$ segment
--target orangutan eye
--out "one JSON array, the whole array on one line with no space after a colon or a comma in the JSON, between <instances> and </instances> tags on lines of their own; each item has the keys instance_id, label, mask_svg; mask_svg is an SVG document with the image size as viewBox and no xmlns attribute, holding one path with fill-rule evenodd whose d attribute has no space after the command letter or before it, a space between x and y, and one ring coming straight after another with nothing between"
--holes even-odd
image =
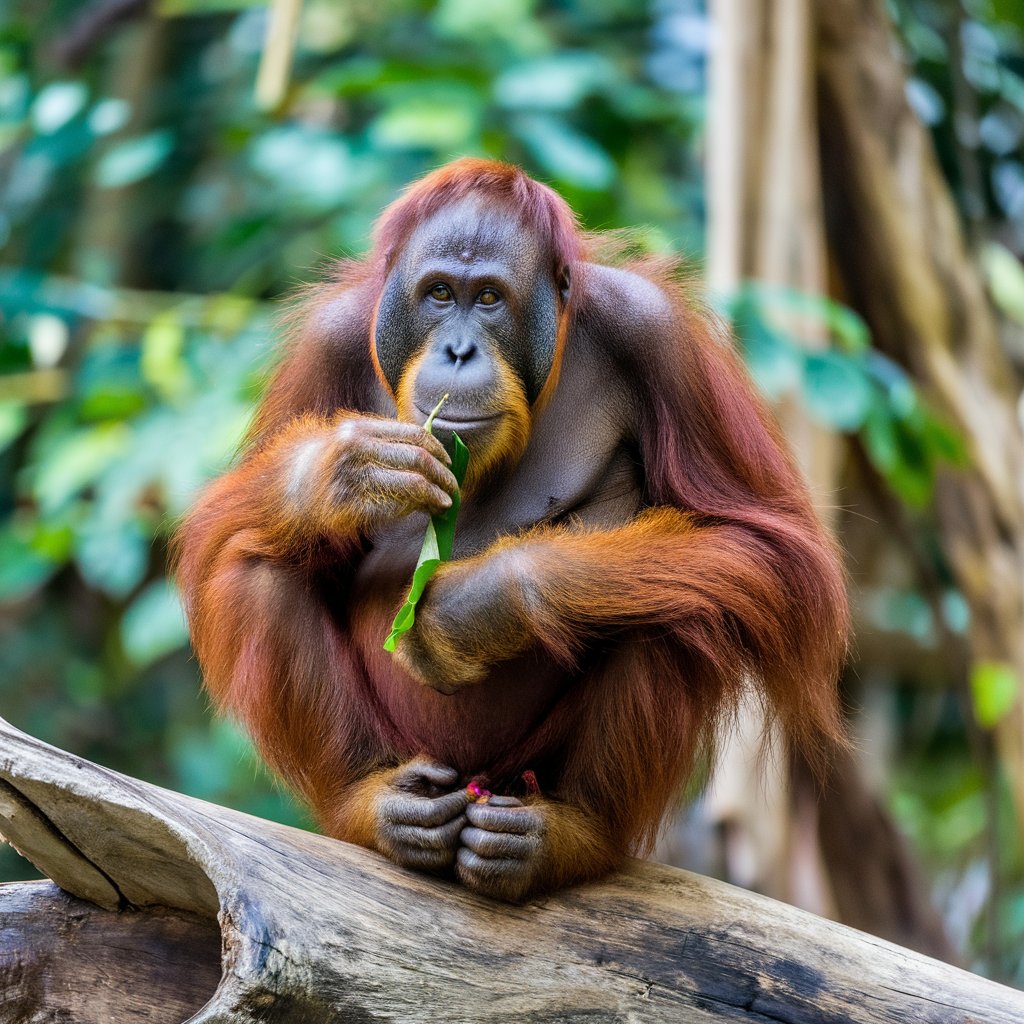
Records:
<instances>
[{"instance_id":1,"label":"orangutan eye","mask_svg":"<svg viewBox=\"0 0 1024 1024\"><path fill-rule=\"evenodd\" d=\"M494 290L489 288L482 291L477 298L477 303L487 306L491 306L501 301L501 296Z\"/></svg>"},{"instance_id":2,"label":"orangutan eye","mask_svg":"<svg viewBox=\"0 0 1024 1024\"><path fill-rule=\"evenodd\" d=\"M443 284L435 284L430 290L429 295L436 300L440 302L448 302L452 300L452 294L449 288Z\"/></svg>"}]
</instances>

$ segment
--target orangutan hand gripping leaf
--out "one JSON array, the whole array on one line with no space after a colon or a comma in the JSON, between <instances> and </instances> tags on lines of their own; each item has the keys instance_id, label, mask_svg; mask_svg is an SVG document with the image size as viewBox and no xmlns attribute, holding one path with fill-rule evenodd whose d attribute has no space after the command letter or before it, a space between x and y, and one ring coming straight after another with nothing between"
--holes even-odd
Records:
<instances>
[{"instance_id":1,"label":"orangutan hand gripping leaf","mask_svg":"<svg viewBox=\"0 0 1024 1024\"><path fill-rule=\"evenodd\" d=\"M412 627L415 617L415 608L428 582L442 562L450 560L453 545L456 521L460 505L460 491L453 494L451 507L444 512L430 517L408 595L405 602L393 621L391 631L384 643L384 649L394 653L399 638ZM469 451L458 435L453 433L454 448L451 467L452 472L461 488L468 467ZM432 411L423 427L428 433L432 432L433 420L448 396L446 394Z\"/></svg>"}]
</instances>

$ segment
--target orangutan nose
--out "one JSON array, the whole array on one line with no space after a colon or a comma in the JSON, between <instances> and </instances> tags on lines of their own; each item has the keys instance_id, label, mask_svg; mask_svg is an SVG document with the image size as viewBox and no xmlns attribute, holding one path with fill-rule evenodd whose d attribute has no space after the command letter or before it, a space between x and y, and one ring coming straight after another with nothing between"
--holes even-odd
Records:
<instances>
[{"instance_id":1,"label":"orangutan nose","mask_svg":"<svg viewBox=\"0 0 1024 1024\"><path fill-rule=\"evenodd\" d=\"M452 363L461 363L469 361L477 351L477 346L476 342L469 338L461 338L455 341L446 343L444 349L446 354Z\"/></svg>"}]
</instances>

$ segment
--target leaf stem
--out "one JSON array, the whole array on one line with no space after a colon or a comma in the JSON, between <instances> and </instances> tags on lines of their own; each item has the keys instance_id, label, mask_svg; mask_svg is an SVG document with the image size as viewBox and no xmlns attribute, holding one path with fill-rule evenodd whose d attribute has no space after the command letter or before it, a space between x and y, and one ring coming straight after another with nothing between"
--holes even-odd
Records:
<instances>
[{"instance_id":1,"label":"leaf stem","mask_svg":"<svg viewBox=\"0 0 1024 1024\"><path fill-rule=\"evenodd\" d=\"M431 433L434 419L449 396L449 393L446 392L430 413L424 425L424 429L427 433Z\"/></svg>"}]
</instances>

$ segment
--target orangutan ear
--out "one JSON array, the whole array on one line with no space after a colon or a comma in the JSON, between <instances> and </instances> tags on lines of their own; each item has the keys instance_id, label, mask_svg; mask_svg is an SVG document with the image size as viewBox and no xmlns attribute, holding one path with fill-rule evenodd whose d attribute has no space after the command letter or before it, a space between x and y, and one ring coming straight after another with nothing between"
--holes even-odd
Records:
<instances>
[{"instance_id":1,"label":"orangutan ear","mask_svg":"<svg viewBox=\"0 0 1024 1024\"><path fill-rule=\"evenodd\" d=\"M557 285L560 297L563 304L567 302L569 296L571 280L571 273L568 265L563 266L557 277Z\"/></svg>"}]
</instances>

